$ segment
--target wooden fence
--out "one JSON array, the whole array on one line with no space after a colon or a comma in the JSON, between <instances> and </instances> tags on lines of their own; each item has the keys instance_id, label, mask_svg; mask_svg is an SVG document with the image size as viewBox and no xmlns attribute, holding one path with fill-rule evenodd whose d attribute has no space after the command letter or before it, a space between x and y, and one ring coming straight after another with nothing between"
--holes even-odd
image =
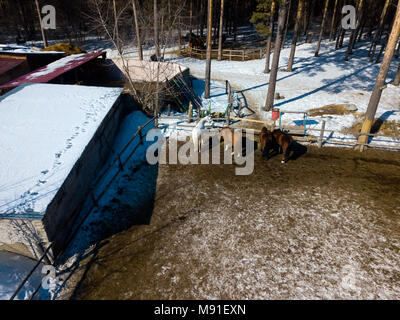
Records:
<instances>
[{"instance_id":1,"label":"wooden fence","mask_svg":"<svg viewBox=\"0 0 400 320\"><path fill-rule=\"evenodd\" d=\"M222 59L232 61L245 61L257 59L261 59L266 52L266 48L253 48L249 49L222 49ZM180 55L185 56L192 57L200 59L206 59L206 49L201 49L193 48L189 46L185 46L179 50ZM218 50L214 48L211 52L211 59L218 59Z\"/></svg>"}]
</instances>

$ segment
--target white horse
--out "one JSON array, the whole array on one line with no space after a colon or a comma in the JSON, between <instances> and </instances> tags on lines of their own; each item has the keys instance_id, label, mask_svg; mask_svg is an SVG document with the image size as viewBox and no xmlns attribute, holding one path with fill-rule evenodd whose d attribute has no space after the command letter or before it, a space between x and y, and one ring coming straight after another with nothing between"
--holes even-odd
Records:
<instances>
[{"instance_id":1,"label":"white horse","mask_svg":"<svg viewBox=\"0 0 400 320\"><path fill-rule=\"evenodd\" d=\"M202 118L194 128L192 132L192 139L194 146L194 152L197 153L199 152L199 147L201 151L201 145L205 143L205 141L201 139L202 132L205 128L206 121L207 122L212 122L212 119L210 115L208 117Z\"/></svg>"}]
</instances>

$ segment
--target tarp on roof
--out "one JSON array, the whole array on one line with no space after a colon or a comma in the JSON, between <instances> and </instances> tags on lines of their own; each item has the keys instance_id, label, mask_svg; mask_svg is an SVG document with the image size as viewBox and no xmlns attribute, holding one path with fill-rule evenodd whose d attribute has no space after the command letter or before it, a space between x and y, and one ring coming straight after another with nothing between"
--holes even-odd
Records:
<instances>
[{"instance_id":1,"label":"tarp on roof","mask_svg":"<svg viewBox=\"0 0 400 320\"><path fill-rule=\"evenodd\" d=\"M9 71L15 68L21 64L25 61L24 59L20 59L6 58L0 57L0 75Z\"/></svg>"},{"instance_id":2,"label":"tarp on roof","mask_svg":"<svg viewBox=\"0 0 400 320\"><path fill-rule=\"evenodd\" d=\"M25 83L46 83L61 75L82 65L106 53L104 52L96 52L92 53L88 53L71 55L58 60L46 66L40 68L20 77L0 86L0 88L5 88L16 87L21 85Z\"/></svg>"}]
</instances>

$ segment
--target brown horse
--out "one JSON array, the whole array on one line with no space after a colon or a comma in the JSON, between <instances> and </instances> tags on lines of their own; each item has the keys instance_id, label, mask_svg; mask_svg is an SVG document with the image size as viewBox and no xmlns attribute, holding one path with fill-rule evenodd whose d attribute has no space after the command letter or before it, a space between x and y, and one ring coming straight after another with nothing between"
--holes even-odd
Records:
<instances>
[{"instance_id":1,"label":"brown horse","mask_svg":"<svg viewBox=\"0 0 400 320\"><path fill-rule=\"evenodd\" d=\"M234 130L228 127L223 127L225 128L222 128L219 134L220 141L223 140L224 142L225 149L224 150L225 152L228 151L229 147L232 146L232 154L233 156L236 151L238 155L239 154L238 150L234 147L238 145L240 141L237 139L241 139L241 137L237 137L239 136L235 135Z\"/></svg>"},{"instance_id":2,"label":"brown horse","mask_svg":"<svg viewBox=\"0 0 400 320\"><path fill-rule=\"evenodd\" d=\"M264 157L264 154L269 160L270 156L270 150L273 149L277 153L283 152L283 158L282 163L286 163L288 161L290 153L293 143L293 138L286 133L278 129L270 132L267 128L263 127L260 134L261 148L262 152Z\"/></svg>"}]
</instances>

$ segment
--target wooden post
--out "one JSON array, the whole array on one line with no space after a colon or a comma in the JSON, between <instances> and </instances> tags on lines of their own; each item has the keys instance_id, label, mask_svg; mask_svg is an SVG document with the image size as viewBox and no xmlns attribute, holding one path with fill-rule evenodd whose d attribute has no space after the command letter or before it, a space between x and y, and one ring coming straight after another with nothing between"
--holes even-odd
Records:
<instances>
[{"instance_id":1,"label":"wooden post","mask_svg":"<svg viewBox=\"0 0 400 320\"><path fill-rule=\"evenodd\" d=\"M171 106L169 103L167 107L168 109L168 116L170 116Z\"/></svg>"},{"instance_id":2,"label":"wooden post","mask_svg":"<svg viewBox=\"0 0 400 320\"><path fill-rule=\"evenodd\" d=\"M230 123L230 113L231 105L229 105L226 111L226 126L229 127Z\"/></svg>"},{"instance_id":3,"label":"wooden post","mask_svg":"<svg viewBox=\"0 0 400 320\"><path fill-rule=\"evenodd\" d=\"M211 98L210 97L210 89L211 67L211 53L212 31L212 11L213 7L212 0L208 0L208 13L207 34L207 43L206 62L205 83L205 90L204 97L207 99Z\"/></svg>"},{"instance_id":4,"label":"wooden post","mask_svg":"<svg viewBox=\"0 0 400 320\"><path fill-rule=\"evenodd\" d=\"M224 0L219 0L221 1L220 14L219 34L218 52L218 60L221 61L222 59L222 47L223 29L224 9Z\"/></svg>"},{"instance_id":5,"label":"wooden post","mask_svg":"<svg viewBox=\"0 0 400 320\"><path fill-rule=\"evenodd\" d=\"M322 122L320 136L318 144L318 147L321 148L323 144L323 140L325 128L326 122L325 120L322 120Z\"/></svg>"},{"instance_id":6,"label":"wooden post","mask_svg":"<svg viewBox=\"0 0 400 320\"><path fill-rule=\"evenodd\" d=\"M47 47L48 45L48 44L45 31L43 26L42 19L40 11L40 8L38 0L35 0L36 7L40 24L40 25L42 36L44 47Z\"/></svg>"},{"instance_id":7,"label":"wooden post","mask_svg":"<svg viewBox=\"0 0 400 320\"><path fill-rule=\"evenodd\" d=\"M232 96L231 87L229 83L228 88L228 102L230 106L232 103Z\"/></svg>"},{"instance_id":8,"label":"wooden post","mask_svg":"<svg viewBox=\"0 0 400 320\"><path fill-rule=\"evenodd\" d=\"M189 102L189 106L188 117L188 121L189 123L193 122L193 109L192 104L193 103Z\"/></svg>"},{"instance_id":9,"label":"wooden post","mask_svg":"<svg viewBox=\"0 0 400 320\"><path fill-rule=\"evenodd\" d=\"M393 83L393 85L398 86L400 85L400 65L399 65L397 73L395 79Z\"/></svg>"}]
</instances>

